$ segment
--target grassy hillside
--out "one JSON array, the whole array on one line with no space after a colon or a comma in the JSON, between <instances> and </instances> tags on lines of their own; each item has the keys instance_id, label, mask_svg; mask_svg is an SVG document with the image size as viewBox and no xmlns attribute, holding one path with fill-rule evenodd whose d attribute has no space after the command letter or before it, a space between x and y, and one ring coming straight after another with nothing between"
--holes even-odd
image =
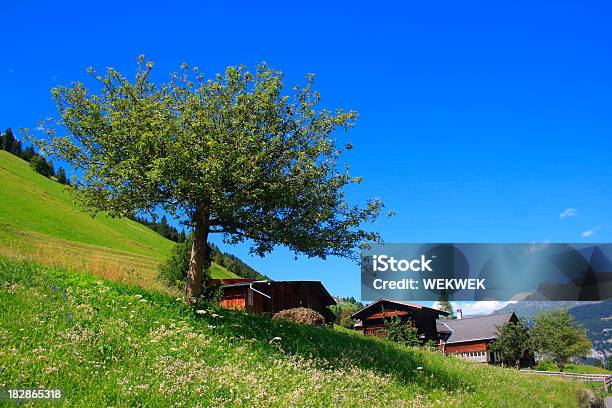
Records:
<instances>
[{"instance_id":1,"label":"grassy hillside","mask_svg":"<svg viewBox=\"0 0 612 408\"><path fill-rule=\"evenodd\" d=\"M559 379L538 377L508 369L484 366L405 347L353 333L277 322L265 317L248 315L235 311L203 309L198 313L173 297L83 274L0 257L0 376L0 387L21 385L64 389L66 406L362 406L564 407L576 406L576 384Z\"/></svg>"},{"instance_id":2,"label":"grassy hillside","mask_svg":"<svg viewBox=\"0 0 612 408\"><path fill-rule=\"evenodd\" d=\"M101 214L93 218L79 207L63 186L32 171L27 162L4 151L0 151L0 254L14 256L33 258L48 264L67 266L79 270L88 270L101 276L116 280L128 282L151 288L162 289L156 279L156 265L168 255L173 243L145 226L127 219L114 219ZM237 276L217 265L213 265L213 276L220 278Z\"/></svg>"}]
</instances>

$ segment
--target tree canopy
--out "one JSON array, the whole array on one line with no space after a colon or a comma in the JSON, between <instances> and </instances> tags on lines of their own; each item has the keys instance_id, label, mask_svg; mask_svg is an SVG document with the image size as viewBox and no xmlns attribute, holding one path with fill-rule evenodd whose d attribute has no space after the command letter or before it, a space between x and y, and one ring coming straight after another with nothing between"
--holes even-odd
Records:
<instances>
[{"instance_id":1,"label":"tree canopy","mask_svg":"<svg viewBox=\"0 0 612 408\"><path fill-rule=\"evenodd\" d=\"M261 63L253 74L242 66L232 66L209 80L183 63L180 72L171 74L169 82L157 86L151 79L153 64L140 56L135 80L131 80L109 67L104 75L88 70L99 85L91 90L80 82L54 88L52 93L61 117L61 124L68 134L61 135L52 121L43 122L47 138L37 141L42 150L66 161L83 175L74 185L81 202L92 211L104 211L113 216L128 216L140 212L165 211L192 228L194 237L187 290L190 297L197 297L202 283L202 270L211 262L206 243L209 233L223 234L224 242L231 244L249 241L252 253L263 256L279 244L298 254L324 258L330 255L357 258L359 244L380 239L379 234L362 229L362 224L376 220L383 206L379 199L369 200L365 206L351 205L346 201L343 188L362 179L350 175L348 166L340 164L340 155L352 146L338 142L331 135L337 129L349 129L358 117L355 111L319 109L320 94L312 89L314 76L308 75L304 86L284 93L283 74Z\"/></svg>"},{"instance_id":2,"label":"tree canopy","mask_svg":"<svg viewBox=\"0 0 612 408\"><path fill-rule=\"evenodd\" d=\"M590 353L592 346L584 330L576 326L573 316L565 309L561 309L542 313L536 316L533 327L531 329L531 336L534 350L555 361L560 371L563 371L566 364L572 357L584 357Z\"/></svg>"},{"instance_id":3,"label":"tree canopy","mask_svg":"<svg viewBox=\"0 0 612 408\"><path fill-rule=\"evenodd\" d=\"M520 367L521 359L531 353L531 344L528 330L522 322L510 322L496 328L497 332L498 338L490 343L490 350L499 352L502 356L502 361L509 366Z\"/></svg>"},{"instance_id":4,"label":"tree canopy","mask_svg":"<svg viewBox=\"0 0 612 408\"><path fill-rule=\"evenodd\" d=\"M421 342L418 335L417 329L408 322L403 322L397 315L384 320L384 326L387 339L394 342L409 346L420 346Z\"/></svg>"}]
</instances>

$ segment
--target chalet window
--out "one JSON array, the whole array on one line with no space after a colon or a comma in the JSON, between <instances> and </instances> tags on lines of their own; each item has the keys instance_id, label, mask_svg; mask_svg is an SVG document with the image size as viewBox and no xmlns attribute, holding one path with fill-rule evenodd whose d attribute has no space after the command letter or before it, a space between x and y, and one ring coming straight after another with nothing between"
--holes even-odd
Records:
<instances>
[{"instance_id":1,"label":"chalet window","mask_svg":"<svg viewBox=\"0 0 612 408\"><path fill-rule=\"evenodd\" d=\"M247 303L250 306L254 305L253 304L253 291L250 289L248 290Z\"/></svg>"}]
</instances>

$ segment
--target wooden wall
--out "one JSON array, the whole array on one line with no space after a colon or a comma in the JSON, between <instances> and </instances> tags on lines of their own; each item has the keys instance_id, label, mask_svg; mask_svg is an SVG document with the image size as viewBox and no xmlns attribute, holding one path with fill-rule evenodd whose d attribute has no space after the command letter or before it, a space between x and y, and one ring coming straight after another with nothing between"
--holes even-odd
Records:
<instances>
[{"instance_id":1,"label":"wooden wall","mask_svg":"<svg viewBox=\"0 0 612 408\"><path fill-rule=\"evenodd\" d=\"M476 351L486 351L488 348L488 341L474 341L470 342L467 342L455 344L444 344L444 352L447 353L473 352Z\"/></svg>"},{"instance_id":2,"label":"wooden wall","mask_svg":"<svg viewBox=\"0 0 612 408\"><path fill-rule=\"evenodd\" d=\"M423 341L432 340L437 342L438 337L436 327L436 315L425 312L415 311L405 312L407 311L395 311L389 310L384 313L384 318L390 318L393 316L398 316L405 324L409 324L416 328L419 335L424 336ZM363 328L363 333L366 335L385 336L384 321L382 313L376 313L362 320Z\"/></svg>"},{"instance_id":3,"label":"wooden wall","mask_svg":"<svg viewBox=\"0 0 612 408\"><path fill-rule=\"evenodd\" d=\"M327 307L329 299L320 292L319 283L313 282L298 282L255 282L252 284L253 288L270 296L269 298L251 290L248 285L229 287L225 287L221 303L222 307L243 309L258 314L273 314L279 311L299 307L306 307L317 311L322 314L328 323L331 323L335 317Z\"/></svg>"},{"instance_id":4,"label":"wooden wall","mask_svg":"<svg viewBox=\"0 0 612 408\"><path fill-rule=\"evenodd\" d=\"M223 308L232 309L236 309L245 310L246 302L246 296L243 294L234 294L232 295L224 296L220 303Z\"/></svg>"}]
</instances>

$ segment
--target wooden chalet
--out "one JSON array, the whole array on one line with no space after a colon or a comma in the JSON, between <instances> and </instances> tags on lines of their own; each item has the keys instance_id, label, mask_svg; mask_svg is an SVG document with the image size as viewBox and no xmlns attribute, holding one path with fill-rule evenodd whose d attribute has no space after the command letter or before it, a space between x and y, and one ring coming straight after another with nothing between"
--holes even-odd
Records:
<instances>
[{"instance_id":1,"label":"wooden chalet","mask_svg":"<svg viewBox=\"0 0 612 408\"><path fill-rule=\"evenodd\" d=\"M351 318L361 321L354 328L362 332L366 335L385 336L384 324L385 320L395 316L399 317L402 321L415 327L422 341L432 340L437 341L438 338L436 324L436 320L440 316L447 316L447 312L413 303L392 300L384 298L381 298L351 315Z\"/></svg>"},{"instance_id":2,"label":"wooden chalet","mask_svg":"<svg viewBox=\"0 0 612 408\"><path fill-rule=\"evenodd\" d=\"M272 315L282 310L300 307L310 308L320 313L325 319L327 323L332 323L335 319L335 314L327 307L336 304L334 299L325 288L320 281L257 281L253 279L224 279L221 287L223 292L221 302L221 307L239 309L258 314L268 314Z\"/></svg>"},{"instance_id":3,"label":"wooden chalet","mask_svg":"<svg viewBox=\"0 0 612 408\"><path fill-rule=\"evenodd\" d=\"M461 318L461 314L459 311L457 320L437 320L437 328L440 340L440 351L446 355L452 354L474 362L489 363L496 363L500 362L500 355L489 350L489 343L497 338L497 327L510 322L514 323L520 321L514 312L474 317Z\"/></svg>"}]
</instances>

